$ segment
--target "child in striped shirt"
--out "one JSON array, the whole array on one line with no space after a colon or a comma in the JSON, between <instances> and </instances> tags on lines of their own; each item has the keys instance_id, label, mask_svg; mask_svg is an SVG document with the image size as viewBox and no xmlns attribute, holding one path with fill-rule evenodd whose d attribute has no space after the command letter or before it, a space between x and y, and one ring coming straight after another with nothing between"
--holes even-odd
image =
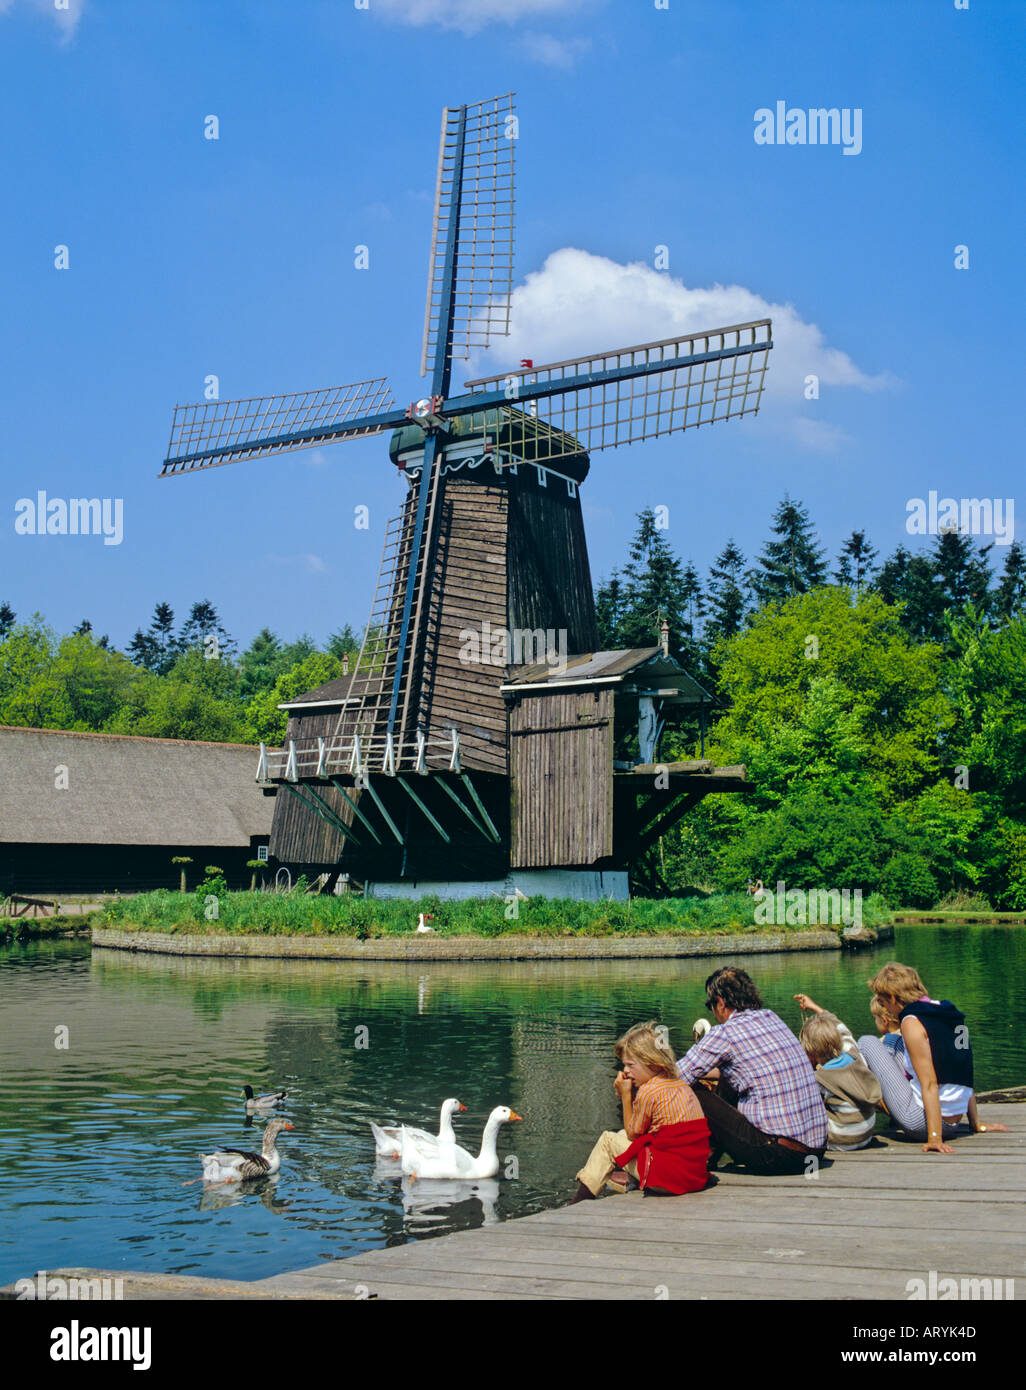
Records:
<instances>
[{"instance_id":1,"label":"child in striped shirt","mask_svg":"<svg viewBox=\"0 0 1026 1390\"><path fill-rule=\"evenodd\" d=\"M883 1098L879 1082L866 1065L853 1036L841 1021L815 1004L805 995L797 995L802 1007L812 1010L812 1016L803 1025L799 1039L814 1069L828 1116L828 1148L849 1151L867 1146L873 1139L877 1110Z\"/></svg>"}]
</instances>

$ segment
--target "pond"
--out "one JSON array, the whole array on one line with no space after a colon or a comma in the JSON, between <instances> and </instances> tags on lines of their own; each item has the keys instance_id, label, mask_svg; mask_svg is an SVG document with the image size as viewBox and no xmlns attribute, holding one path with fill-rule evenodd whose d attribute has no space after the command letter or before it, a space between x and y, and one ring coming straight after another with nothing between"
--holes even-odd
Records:
<instances>
[{"instance_id":1,"label":"pond","mask_svg":"<svg viewBox=\"0 0 1026 1390\"><path fill-rule=\"evenodd\" d=\"M859 956L826 952L668 961L424 964L201 960L91 951L87 943L44 942L0 949L5 1101L0 1119L0 1176L6 1212L0 1235L0 1283L44 1269L79 1265L254 1279L375 1248L561 1205L574 1191L573 1176L600 1130L617 1126L611 1043L629 1025L652 1017L666 1023L678 1051L686 1050L694 1020L703 1016L704 980L714 967L734 961L751 972L767 1003L796 1028L801 1018L791 995L803 989L860 1033L872 1031L866 980L888 957L915 963L934 995L953 998L970 1018L979 1090L1026 1083L1026 1049L1019 998L1026 971L1026 932L1019 926L898 927L894 947ZM402 1120L436 1130L439 1105L453 1095L468 1107L455 1121L459 1141L476 1152L491 1107L508 1103L524 1120L500 1130L500 1178L472 1192L455 1184L412 1183L376 1166L369 1123ZM182 1185L200 1174L197 1154L224 1146L258 1150L262 1119L247 1124L240 1089L246 1081L259 1090L288 1088L281 1174L240 1191Z\"/></svg>"}]
</instances>

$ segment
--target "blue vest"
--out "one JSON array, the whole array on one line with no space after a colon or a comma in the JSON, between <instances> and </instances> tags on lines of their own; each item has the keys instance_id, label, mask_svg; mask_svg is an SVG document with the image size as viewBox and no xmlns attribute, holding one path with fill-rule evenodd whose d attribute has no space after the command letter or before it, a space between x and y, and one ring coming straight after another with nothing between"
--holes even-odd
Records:
<instances>
[{"instance_id":1,"label":"blue vest","mask_svg":"<svg viewBox=\"0 0 1026 1390\"><path fill-rule=\"evenodd\" d=\"M963 1014L949 1001L934 1002L922 1000L907 1004L898 1018L916 1017L926 1030L938 1084L952 1084L974 1087L972 1052Z\"/></svg>"}]
</instances>

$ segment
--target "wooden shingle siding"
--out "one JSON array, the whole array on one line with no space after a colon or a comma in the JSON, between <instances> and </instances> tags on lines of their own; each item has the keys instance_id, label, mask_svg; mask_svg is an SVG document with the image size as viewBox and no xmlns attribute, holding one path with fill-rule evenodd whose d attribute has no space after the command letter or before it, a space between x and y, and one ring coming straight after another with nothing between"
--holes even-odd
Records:
<instances>
[{"instance_id":1,"label":"wooden shingle siding","mask_svg":"<svg viewBox=\"0 0 1026 1390\"><path fill-rule=\"evenodd\" d=\"M567 652L593 652L599 645L580 497L569 497L564 481L551 478L546 488L538 486L534 469L522 469L510 496L509 519L509 541L511 553L509 596L510 627L528 629L567 629Z\"/></svg>"},{"instance_id":2,"label":"wooden shingle siding","mask_svg":"<svg viewBox=\"0 0 1026 1390\"><path fill-rule=\"evenodd\" d=\"M469 771L507 771L506 712L500 689L505 673L502 666L461 662L464 633L472 630L479 638L486 621L495 632L506 627L507 599L506 559L508 496L505 478L492 483L455 476L446 479L436 552L432 563L432 587L423 646L423 677L420 706L422 723L433 730L456 725L460 732L462 765Z\"/></svg>"},{"instance_id":3,"label":"wooden shingle siding","mask_svg":"<svg viewBox=\"0 0 1026 1390\"><path fill-rule=\"evenodd\" d=\"M590 866L613 855L613 696L610 690L544 695L525 694L510 715L512 800L511 809L512 836L511 867Z\"/></svg>"}]
</instances>

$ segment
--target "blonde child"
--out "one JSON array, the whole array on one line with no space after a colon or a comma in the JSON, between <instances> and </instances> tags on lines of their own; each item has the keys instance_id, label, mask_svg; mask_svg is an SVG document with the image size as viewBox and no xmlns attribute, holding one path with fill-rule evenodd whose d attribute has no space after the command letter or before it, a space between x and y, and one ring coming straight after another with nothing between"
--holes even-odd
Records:
<instances>
[{"instance_id":1,"label":"blonde child","mask_svg":"<svg viewBox=\"0 0 1026 1390\"><path fill-rule=\"evenodd\" d=\"M880 1084L863 1060L848 1030L830 1013L818 1008L801 1028L800 1041L813 1067L828 1116L828 1149L851 1151L867 1146L873 1138L877 1108L882 1100Z\"/></svg>"},{"instance_id":2,"label":"blonde child","mask_svg":"<svg viewBox=\"0 0 1026 1390\"><path fill-rule=\"evenodd\" d=\"M708 1181L709 1133L705 1118L691 1087L677 1077L676 1058L665 1041L665 1032L654 1021L631 1028L616 1044L616 1054L623 1066L613 1084L621 1104L623 1130L602 1133L584 1167L577 1173L578 1190L570 1204L597 1197L619 1168L624 1176L610 1184L620 1191L626 1191L628 1175L636 1179L646 1194L674 1195L702 1189Z\"/></svg>"}]
</instances>

